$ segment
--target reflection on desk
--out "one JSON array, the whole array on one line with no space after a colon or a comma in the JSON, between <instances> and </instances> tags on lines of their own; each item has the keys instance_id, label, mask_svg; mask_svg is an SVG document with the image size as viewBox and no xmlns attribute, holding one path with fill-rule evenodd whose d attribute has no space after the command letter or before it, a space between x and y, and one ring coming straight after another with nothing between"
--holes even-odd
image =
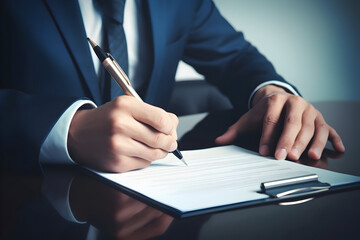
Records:
<instances>
[{"instance_id":1,"label":"reflection on desk","mask_svg":"<svg viewBox=\"0 0 360 240\"><path fill-rule=\"evenodd\" d=\"M170 225L172 229L178 228L182 221L175 221L172 217L141 202L119 191L84 174L80 171L73 171L73 175L54 169L49 168L45 170L45 177L43 182L46 186L44 192L50 201L62 216L61 210L66 211L66 206L75 219L72 221L81 224L85 223L90 225L88 234L88 238L95 239L113 238L120 239L147 239L162 235L171 239L175 239L170 235L175 231L169 230ZM51 189L60 182L70 184L68 194L69 206L66 205L68 201L60 202L61 197L54 199L46 189ZM198 232L190 231L188 238L195 238ZM202 225L202 222L197 223Z\"/></svg>"},{"instance_id":2,"label":"reflection on desk","mask_svg":"<svg viewBox=\"0 0 360 240\"><path fill-rule=\"evenodd\" d=\"M163 239L319 239L360 239L360 233L357 228L360 218L360 190L356 190L330 194L299 205L283 206L272 204L246 208L185 219L173 219L165 214L125 195L109 186L89 177L77 168L59 167L54 167L57 176L63 175L68 179L73 178L69 193L71 209L78 222L65 220L41 192L44 185L48 184L46 178L41 175L14 173L2 173L1 178L1 220L0 239L90 239L90 235L97 236L101 239L112 239L117 234L142 238ZM328 102L315 104L325 117L330 125L334 126L343 139L346 147L346 153L342 155L331 151L331 147L327 148L319 162L302 157L301 163L344 173L360 176L360 151L358 140L360 129L358 122L360 118L360 102ZM207 116L212 125L206 122L197 126L192 132L185 135L181 140L179 146L184 149L200 148L214 144L208 136L213 136L217 132L221 132L228 126L218 124L225 122L212 119L215 113ZM238 144L249 149L257 149L257 136L248 135L238 140ZM182 123L191 122L192 116L180 117L180 128L187 129ZM60 177L55 177L54 193L60 191ZM195 124L189 124L188 131ZM129 216L134 216L129 220L125 221ZM137 236L135 229L140 229Z\"/></svg>"}]
</instances>

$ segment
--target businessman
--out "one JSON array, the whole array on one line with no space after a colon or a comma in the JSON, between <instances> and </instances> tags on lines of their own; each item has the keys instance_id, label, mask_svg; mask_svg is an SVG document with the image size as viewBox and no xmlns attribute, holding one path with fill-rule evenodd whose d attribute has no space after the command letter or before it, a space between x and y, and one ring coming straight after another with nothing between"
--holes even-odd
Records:
<instances>
[{"instance_id":1,"label":"businessman","mask_svg":"<svg viewBox=\"0 0 360 240\"><path fill-rule=\"evenodd\" d=\"M312 159L319 159L327 141L331 141L335 149L341 152L345 150L340 137L326 122L319 111L301 97L295 88L278 75L269 61L223 18L210 0L186 0L178 1L156 0L97 1L79 0L63 1L57 0L9 1L2 2L1 11L3 38L2 49L0 106L1 110L1 154L7 159L13 159L9 165L36 168L42 163L70 163L77 162L99 170L114 172L122 172L145 167L177 148L176 131L178 121L176 116L163 110L170 97L178 62L182 60L191 65L230 99L235 109L250 109L222 135L215 140L218 145L229 144L246 131L261 132L259 151L261 155L272 155L276 158L296 160L305 150ZM104 71L86 40L87 35L111 52L129 75L133 85L145 102L138 101L132 97L122 95L118 88Z\"/></svg>"}]
</instances>

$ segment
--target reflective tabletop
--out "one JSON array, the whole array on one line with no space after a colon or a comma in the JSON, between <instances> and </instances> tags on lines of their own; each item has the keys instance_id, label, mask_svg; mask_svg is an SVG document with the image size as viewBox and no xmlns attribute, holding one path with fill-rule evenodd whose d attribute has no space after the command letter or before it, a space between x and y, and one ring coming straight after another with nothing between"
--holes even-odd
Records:
<instances>
[{"instance_id":1,"label":"reflective tabletop","mask_svg":"<svg viewBox=\"0 0 360 240\"><path fill-rule=\"evenodd\" d=\"M1 239L360 239L360 233L357 228L360 221L360 188L323 195L301 204L291 205L272 203L180 219L168 215L144 203L93 177L79 167L45 166L42 174L1 171ZM358 139L360 132L358 121L360 117L360 102L320 102L314 104L323 114L328 123L335 128L343 139L346 149L345 154L335 153L329 144L320 161L307 159L305 154L298 163L344 173L360 176L360 147ZM213 140L227 128L237 117L233 110L206 114L200 114L180 117L179 133L182 137L179 143L181 149L195 149L214 146ZM237 145L253 150L257 150L259 136L250 133L237 140Z\"/></svg>"}]
</instances>

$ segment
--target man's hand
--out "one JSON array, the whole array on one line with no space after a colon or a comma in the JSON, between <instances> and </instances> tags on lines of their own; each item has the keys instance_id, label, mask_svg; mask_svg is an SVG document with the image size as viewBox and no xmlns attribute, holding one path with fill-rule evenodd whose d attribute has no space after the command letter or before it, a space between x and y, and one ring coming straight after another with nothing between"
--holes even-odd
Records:
<instances>
[{"instance_id":1,"label":"man's hand","mask_svg":"<svg viewBox=\"0 0 360 240\"><path fill-rule=\"evenodd\" d=\"M246 113L221 136L216 139L216 143L221 145L231 143L239 135L246 132L262 131L259 148L259 153L264 156L273 155L278 159L284 159L287 157L292 160L297 160L309 144L308 156L313 159L320 159L322 153L325 147L327 140L331 141L333 146L337 151L344 152L345 149L341 139L334 129L327 124L320 112L302 98L288 93L282 88L272 85L268 85L258 90L253 99L253 108Z\"/></svg>"},{"instance_id":2,"label":"man's hand","mask_svg":"<svg viewBox=\"0 0 360 240\"><path fill-rule=\"evenodd\" d=\"M113 172L123 172L148 166L152 161L163 158L170 152L174 151L177 147L177 137L176 130L178 123L178 119L174 114L168 113L161 109L142 102L130 96L120 96L112 101L97 108L89 110L80 110L74 116L70 126L68 138L68 148L71 158L77 162L98 170Z\"/></svg>"}]
</instances>

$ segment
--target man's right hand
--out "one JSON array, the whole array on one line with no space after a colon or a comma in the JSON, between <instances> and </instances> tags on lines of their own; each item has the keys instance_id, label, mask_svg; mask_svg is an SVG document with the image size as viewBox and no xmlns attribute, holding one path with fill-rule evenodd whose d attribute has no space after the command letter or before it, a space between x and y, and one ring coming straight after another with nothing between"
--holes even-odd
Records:
<instances>
[{"instance_id":1,"label":"man's right hand","mask_svg":"<svg viewBox=\"0 0 360 240\"><path fill-rule=\"evenodd\" d=\"M146 167L153 161L163 158L170 152L174 151L177 147L177 137L176 130L178 123L178 119L174 114L166 112L159 108L145 103L138 100L133 97L127 95L118 97L112 101L94 109L86 110L79 110L74 116L71 123L68 136L68 148L71 158L78 163L83 164L96 170L112 172L123 172Z\"/></svg>"}]
</instances>

